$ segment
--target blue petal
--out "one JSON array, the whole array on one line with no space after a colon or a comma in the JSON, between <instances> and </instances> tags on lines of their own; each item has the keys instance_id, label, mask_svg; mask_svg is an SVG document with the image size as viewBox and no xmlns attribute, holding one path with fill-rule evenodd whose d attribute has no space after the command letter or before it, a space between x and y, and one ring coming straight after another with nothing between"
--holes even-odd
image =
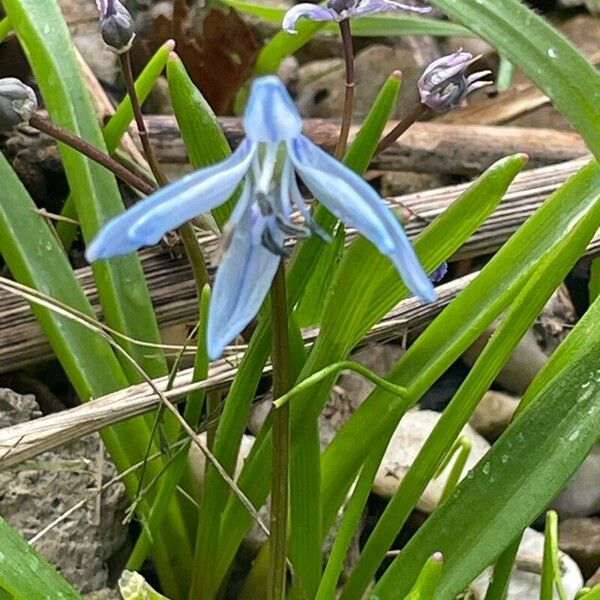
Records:
<instances>
[{"instance_id":1,"label":"blue petal","mask_svg":"<svg viewBox=\"0 0 600 600\"><path fill-rule=\"evenodd\" d=\"M302 120L293 101L281 80L274 76L265 76L255 80L252 85L244 116L244 126L247 138L255 142L280 142L296 136L302 131Z\"/></svg>"},{"instance_id":2,"label":"blue petal","mask_svg":"<svg viewBox=\"0 0 600 600\"><path fill-rule=\"evenodd\" d=\"M265 220L256 205L251 205L233 232L232 240L218 269L211 300L207 328L207 343L209 359L214 360L221 355L225 346L239 334L258 312L268 292L279 263L280 258L262 246L260 242L262 230L265 226ZM283 245L283 233L274 231L274 235L279 236L276 243Z\"/></svg>"},{"instance_id":3,"label":"blue petal","mask_svg":"<svg viewBox=\"0 0 600 600\"><path fill-rule=\"evenodd\" d=\"M300 17L304 17L316 21L336 20L337 16L335 11L314 4L306 3L301 3L296 5L285 13L282 23L282 29L291 34L297 34L296 23Z\"/></svg>"},{"instance_id":4,"label":"blue petal","mask_svg":"<svg viewBox=\"0 0 600 600\"><path fill-rule=\"evenodd\" d=\"M288 150L295 167L301 178L316 198L324 204L330 211L347 224L354 227L377 247L379 251L388 256L396 266L409 289L423 300L432 301L436 296L433 286L423 269L399 221L386 205L384 201L364 179L312 143L303 136L299 136L288 143Z\"/></svg>"},{"instance_id":5,"label":"blue petal","mask_svg":"<svg viewBox=\"0 0 600 600\"><path fill-rule=\"evenodd\" d=\"M348 17L358 17L376 13L397 11L400 10L419 13L423 14L431 11L431 7L421 7L404 4L395 0L364 0L348 11Z\"/></svg>"},{"instance_id":6,"label":"blue petal","mask_svg":"<svg viewBox=\"0 0 600 600\"><path fill-rule=\"evenodd\" d=\"M85 256L89 262L131 252L143 246L157 243L163 234L178 227L192 218L210 210L226 201L233 193L249 167L256 147L245 139L230 157L219 163L210 167L198 170L162 188L107 223L88 246Z\"/></svg>"}]
</instances>

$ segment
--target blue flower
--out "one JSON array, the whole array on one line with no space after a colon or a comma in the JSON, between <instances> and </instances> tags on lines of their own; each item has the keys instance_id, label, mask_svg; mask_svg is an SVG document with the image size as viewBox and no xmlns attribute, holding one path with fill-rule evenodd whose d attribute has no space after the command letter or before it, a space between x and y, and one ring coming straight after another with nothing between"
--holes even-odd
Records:
<instances>
[{"instance_id":1,"label":"blue flower","mask_svg":"<svg viewBox=\"0 0 600 600\"><path fill-rule=\"evenodd\" d=\"M491 70L484 70L473 73L467 76L466 72L470 66L480 58L459 49L458 51L433 61L424 71L418 82L418 87L422 103L440 114L462 105L470 93L485 86L491 85L492 81L482 81L483 78L491 74Z\"/></svg>"},{"instance_id":2,"label":"blue flower","mask_svg":"<svg viewBox=\"0 0 600 600\"><path fill-rule=\"evenodd\" d=\"M404 4L395 0L328 0L325 6L308 3L300 3L288 10L284 16L281 28L291 34L296 34L296 23L299 18L304 17L316 21L341 21L345 19L358 17L370 14L402 10L420 13L430 12L430 7L420 7Z\"/></svg>"},{"instance_id":3,"label":"blue flower","mask_svg":"<svg viewBox=\"0 0 600 600\"><path fill-rule=\"evenodd\" d=\"M313 220L296 182L296 172L311 193L343 222L354 227L392 261L411 290L425 301L434 300L435 292L398 220L375 190L360 177L302 135L302 120L291 98L279 78L268 76L256 80L252 87L244 119L246 138L229 158L213 166L196 171L164 187L106 224L88 247L86 255L89 262L127 253L158 242L164 233L225 202L244 179L243 191L224 229L224 255L217 272L210 306L207 339L209 357L216 359L224 348L256 315L267 293L282 256L287 254L285 236L306 237L312 232L328 237ZM295 206L303 216L305 227L294 223L291 218Z\"/></svg>"}]
</instances>

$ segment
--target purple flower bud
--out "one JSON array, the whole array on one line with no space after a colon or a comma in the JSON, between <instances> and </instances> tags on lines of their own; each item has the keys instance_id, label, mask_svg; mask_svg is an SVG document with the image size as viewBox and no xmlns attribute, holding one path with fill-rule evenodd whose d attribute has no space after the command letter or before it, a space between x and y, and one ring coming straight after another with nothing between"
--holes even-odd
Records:
<instances>
[{"instance_id":1,"label":"purple flower bud","mask_svg":"<svg viewBox=\"0 0 600 600\"><path fill-rule=\"evenodd\" d=\"M102 38L106 44L112 48L119 54L126 52L130 49L132 43L135 37L134 25L132 16L122 3L117 0L96 0L97 7L100 12L100 26Z\"/></svg>"},{"instance_id":2,"label":"purple flower bud","mask_svg":"<svg viewBox=\"0 0 600 600\"><path fill-rule=\"evenodd\" d=\"M30 116L37 108L37 100L34 91L28 86L22 83L19 79L9 77L0 79L0 130L9 130L20 123L29 121Z\"/></svg>"},{"instance_id":3,"label":"purple flower bud","mask_svg":"<svg viewBox=\"0 0 600 600\"><path fill-rule=\"evenodd\" d=\"M479 57L474 58L471 54L460 49L452 54L440 58L433 62L426 68L418 82L418 87L422 103L438 113L446 112L464 103L468 94L477 89L491 84L491 81L481 81L482 78L488 76L492 71L486 70L477 72L468 76L464 75L468 69Z\"/></svg>"},{"instance_id":4,"label":"purple flower bud","mask_svg":"<svg viewBox=\"0 0 600 600\"><path fill-rule=\"evenodd\" d=\"M441 281L446 275L448 271L448 265L446 261L443 261L429 276L430 281L433 283L437 283Z\"/></svg>"}]
</instances>

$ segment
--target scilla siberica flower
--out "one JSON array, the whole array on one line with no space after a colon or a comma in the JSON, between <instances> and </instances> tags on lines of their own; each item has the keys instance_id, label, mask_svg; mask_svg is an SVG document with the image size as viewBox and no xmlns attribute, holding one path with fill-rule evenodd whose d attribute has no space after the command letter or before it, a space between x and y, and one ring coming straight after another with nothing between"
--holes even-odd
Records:
<instances>
[{"instance_id":1,"label":"scilla siberica flower","mask_svg":"<svg viewBox=\"0 0 600 600\"><path fill-rule=\"evenodd\" d=\"M302 120L286 89L277 77L267 76L256 80L252 87L244 118L246 137L230 157L216 165L198 170L164 187L106 224L88 247L86 255L89 262L134 251L142 246L156 244L164 233L221 204L231 197L240 182L244 179L243 190L224 230L224 254L216 275L207 325L207 342L209 357L216 359L224 348L256 315L268 291L281 259L287 253L284 244L286 234L299 237L309 236L311 230L323 235L313 220L296 182L295 173L299 175L311 193L342 221L354 227L394 263L409 288L424 301L434 300L435 292L398 220L381 198L362 178L315 145L301 134ZM297 226L291 219L294 205L303 216L306 227Z\"/></svg>"},{"instance_id":2,"label":"scilla siberica flower","mask_svg":"<svg viewBox=\"0 0 600 600\"><path fill-rule=\"evenodd\" d=\"M460 49L452 54L442 57L432 62L424 71L418 82L418 87L422 103L434 111L440 113L446 112L463 104L469 94L473 91L492 84L492 81L482 81L483 78L491 74L491 70L484 70L473 73L467 76L466 72L471 65L480 58Z\"/></svg>"},{"instance_id":3,"label":"scilla siberica flower","mask_svg":"<svg viewBox=\"0 0 600 600\"><path fill-rule=\"evenodd\" d=\"M122 3L118 0L96 0L97 7L100 12L100 27L103 40L109 46L118 54L129 51L135 37L134 25L132 16Z\"/></svg>"},{"instance_id":4,"label":"scilla siberica flower","mask_svg":"<svg viewBox=\"0 0 600 600\"><path fill-rule=\"evenodd\" d=\"M321 6L309 3L300 3L288 10L284 16L281 28L291 34L296 34L296 23L299 18L304 17L316 21L338 21L383 12L403 10L421 13L430 12L430 7L420 7L408 5L394 0L328 0L325 6Z\"/></svg>"}]
</instances>

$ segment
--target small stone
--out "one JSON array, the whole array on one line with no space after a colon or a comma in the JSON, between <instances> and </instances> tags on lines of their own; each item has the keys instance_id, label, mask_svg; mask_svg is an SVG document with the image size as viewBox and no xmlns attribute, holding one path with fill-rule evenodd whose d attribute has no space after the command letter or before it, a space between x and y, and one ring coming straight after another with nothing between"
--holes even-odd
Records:
<instances>
[{"instance_id":1,"label":"small stone","mask_svg":"<svg viewBox=\"0 0 600 600\"><path fill-rule=\"evenodd\" d=\"M192 442L190 446L189 455L190 466L196 478L197 484L201 487L203 483L206 463L206 457L196 444ZM248 456L251 450L255 440L254 436L244 434L241 441L239 453L234 475L235 480L241 471L245 460ZM205 447L207 442L207 437L205 432L198 435L200 441Z\"/></svg>"},{"instance_id":2,"label":"small stone","mask_svg":"<svg viewBox=\"0 0 600 600\"><path fill-rule=\"evenodd\" d=\"M574 517L584 517L600 513L600 444L597 444L591 451L582 464L562 490L553 501L551 505L559 514L561 518Z\"/></svg>"},{"instance_id":3,"label":"small stone","mask_svg":"<svg viewBox=\"0 0 600 600\"><path fill-rule=\"evenodd\" d=\"M496 378L498 383L509 392L519 396L523 395L533 379L546 362L548 358L538 345L534 331L529 329L519 342L508 360ZM463 355L463 360L468 366L472 366L482 351L491 335L499 325L499 321L495 321Z\"/></svg>"},{"instance_id":4,"label":"small stone","mask_svg":"<svg viewBox=\"0 0 600 600\"><path fill-rule=\"evenodd\" d=\"M546 304L541 314L534 325L534 331L539 345L546 354L550 355L568 334L571 330L573 325L576 321L576 311L568 290L565 284L561 284L558 289L554 292Z\"/></svg>"},{"instance_id":5,"label":"small stone","mask_svg":"<svg viewBox=\"0 0 600 600\"><path fill-rule=\"evenodd\" d=\"M398 488L402 480L437 423L441 419L441 414L433 411L423 410L421 411L410 411L405 414L393 435L377 473L373 487L373 492L384 498L391 498ZM432 479L417 504L417 508L430 514L438 505L449 474L456 459L455 456L437 479ZM468 424L462 430L461 435L467 436L471 442L472 446L465 469L461 475L461 479L473 468L490 448L490 444Z\"/></svg>"},{"instance_id":6,"label":"small stone","mask_svg":"<svg viewBox=\"0 0 600 600\"><path fill-rule=\"evenodd\" d=\"M107 561L125 544L127 529L122 523L127 503L124 487L121 482L111 486L101 494L101 502L97 503L97 487L116 476L116 471L105 450L98 434L92 434L42 454L13 468L0 472L0 514L26 539L30 539L79 501L88 500L84 506L69 515L33 545L50 562L58 568L64 577L83 592L98 590L106 586L108 578ZM41 415L33 396L22 396L6 389L0 389L0 427L29 421Z\"/></svg>"},{"instance_id":7,"label":"small stone","mask_svg":"<svg viewBox=\"0 0 600 600\"><path fill-rule=\"evenodd\" d=\"M102 588L104 589L93 592L84 595L84 600L122 600L122 597L118 590L114 590L110 588Z\"/></svg>"},{"instance_id":8,"label":"small stone","mask_svg":"<svg viewBox=\"0 0 600 600\"><path fill-rule=\"evenodd\" d=\"M528 527L524 532L515 563L517 568L512 573L506 600L538 600L540 596L540 589L544 542L544 535ZM559 551L559 560L562 572L562 579L567 598L573 599L576 593L583 585L583 578L575 561L565 553ZM475 595L476 600L483 600L492 572L491 568L487 568L471 585L470 589Z\"/></svg>"},{"instance_id":9,"label":"small stone","mask_svg":"<svg viewBox=\"0 0 600 600\"><path fill-rule=\"evenodd\" d=\"M590 518L581 518L569 519L559 522L558 539L559 547L576 561L585 577L591 577L600 566L600 517L592 517Z\"/></svg>"},{"instance_id":10,"label":"small stone","mask_svg":"<svg viewBox=\"0 0 600 600\"><path fill-rule=\"evenodd\" d=\"M417 82L422 70L417 64L412 52L402 48L379 45L372 45L357 54L355 62L356 81L354 103L354 115L356 119L362 118L368 113L381 87L392 72L397 69L401 70L403 75L402 90L395 112L395 116L402 115L415 106L418 99ZM300 68L300 78L297 102L300 111L304 117L339 117L342 111L345 91L345 69L342 59L333 59L322 64L307 63ZM315 78L315 71L321 70L323 75Z\"/></svg>"},{"instance_id":11,"label":"small stone","mask_svg":"<svg viewBox=\"0 0 600 600\"><path fill-rule=\"evenodd\" d=\"M503 432L511 421L513 415L519 404L519 400L513 397L498 391L490 390L485 394L475 410L470 417L469 422L477 432L490 441L497 439Z\"/></svg>"}]
</instances>

